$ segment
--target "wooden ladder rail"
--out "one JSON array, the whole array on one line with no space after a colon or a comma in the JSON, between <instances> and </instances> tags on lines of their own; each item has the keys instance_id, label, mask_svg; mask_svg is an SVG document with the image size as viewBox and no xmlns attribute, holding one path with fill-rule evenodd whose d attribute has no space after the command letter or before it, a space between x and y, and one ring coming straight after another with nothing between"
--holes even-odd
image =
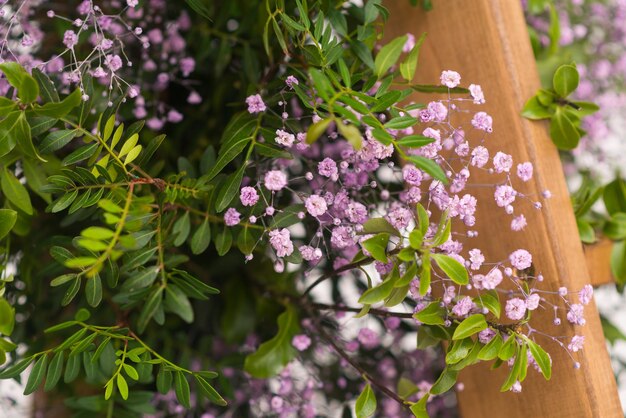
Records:
<instances>
[{"instance_id":1,"label":"wooden ladder rail","mask_svg":"<svg viewBox=\"0 0 626 418\"><path fill-rule=\"evenodd\" d=\"M435 1L433 11L426 12L410 5L408 0L388 0L384 4L391 12L385 35L387 39L410 32L419 37L424 31L429 34L421 50L417 78L419 82L437 84L442 70L454 70L461 73L463 85L474 83L482 85L487 101L486 105L475 108L487 112L494 117L494 131L486 138L490 149L511 153L516 162L531 161L535 166L535 177L520 190L538 197L543 190L550 190L553 196L541 210L535 210L526 204L518 204L528 219L528 226L523 232L513 233L507 229L512 218L487 200L493 198L493 190L480 195L478 222L479 239L473 243L485 251L488 260L503 260L516 248L527 248L533 253L535 267L546 277L541 287L555 292L562 285L575 292L591 281L589 275L558 153L550 140L546 123L526 120L519 115L526 100L536 92L540 85L521 6L519 0L457 0ZM531 369L520 394L498 391L508 372L507 366L491 372L488 365L472 366L459 375L465 389L458 394L462 418L618 418L623 416L596 306L592 302L586 309L587 324L582 328L570 326L562 314L563 326L552 326L553 312L548 308L533 318L533 324L551 334L571 336L577 333L585 335L585 347L577 359L581 365L579 370L574 369L573 362L565 351L547 339L538 340L549 349L553 360L553 376L549 383ZM481 176L473 174L470 182L481 182Z\"/></svg>"}]
</instances>

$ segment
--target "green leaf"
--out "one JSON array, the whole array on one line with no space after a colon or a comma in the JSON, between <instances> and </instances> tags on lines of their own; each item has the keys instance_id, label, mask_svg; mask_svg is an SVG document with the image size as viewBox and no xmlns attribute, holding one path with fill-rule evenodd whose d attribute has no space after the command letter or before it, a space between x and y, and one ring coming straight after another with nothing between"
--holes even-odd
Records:
<instances>
[{"instance_id":1,"label":"green leaf","mask_svg":"<svg viewBox=\"0 0 626 418\"><path fill-rule=\"evenodd\" d=\"M375 260L387 263L387 256L386 251L390 236L388 233L380 233L375 235L375 236L364 241L362 243L363 248L368 251Z\"/></svg>"},{"instance_id":2,"label":"green leaf","mask_svg":"<svg viewBox=\"0 0 626 418\"><path fill-rule=\"evenodd\" d=\"M201 254L207 249L211 239L211 235L210 226L208 219L206 217L200 226L194 233L192 237L191 244L191 249L193 254Z\"/></svg>"},{"instance_id":3,"label":"green leaf","mask_svg":"<svg viewBox=\"0 0 626 418\"><path fill-rule=\"evenodd\" d=\"M85 289L86 299L88 304L93 307L97 307L100 303L102 299L102 285L100 276L97 275L91 278L87 278Z\"/></svg>"},{"instance_id":4,"label":"green leaf","mask_svg":"<svg viewBox=\"0 0 626 418\"><path fill-rule=\"evenodd\" d=\"M14 378L20 375L33 361L35 357L28 357L21 360L12 366L5 369L0 373L0 379L5 379Z\"/></svg>"},{"instance_id":5,"label":"green leaf","mask_svg":"<svg viewBox=\"0 0 626 418\"><path fill-rule=\"evenodd\" d=\"M4 238L12 229L17 219L17 212L13 210L9 209L0 209L0 239Z\"/></svg>"},{"instance_id":6,"label":"green leaf","mask_svg":"<svg viewBox=\"0 0 626 418\"><path fill-rule=\"evenodd\" d=\"M426 33L423 33L417 41L405 60L400 64L400 71L403 78L409 82L413 80L417 66L419 55L420 50L423 43L426 37Z\"/></svg>"},{"instance_id":7,"label":"green leaf","mask_svg":"<svg viewBox=\"0 0 626 418\"><path fill-rule=\"evenodd\" d=\"M516 350L518 346L516 339L516 335L509 335L508 339L504 342L498 354L498 358L501 360L506 361L515 355Z\"/></svg>"},{"instance_id":8,"label":"green leaf","mask_svg":"<svg viewBox=\"0 0 626 418\"><path fill-rule=\"evenodd\" d=\"M622 212L616 212L618 213L613 213L611 217L607 220L603 228L604 235L613 240L621 240L626 239L626 213ZM592 227L589 225L590 229Z\"/></svg>"},{"instance_id":9,"label":"green leaf","mask_svg":"<svg viewBox=\"0 0 626 418\"><path fill-rule=\"evenodd\" d=\"M465 267L459 262L455 259L447 255L441 254L437 254L433 253L431 256L444 273L453 281L457 284L462 285L466 285L469 281L469 276L467 271Z\"/></svg>"},{"instance_id":10,"label":"green leaf","mask_svg":"<svg viewBox=\"0 0 626 418\"><path fill-rule=\"evenodd\" d=\"M474 346L474 341L470 338L455 340L454 342L450 347L447 353L445 358L446 364L453 364L457 363L466 358L469 353Z\"/></svg>"},{"instance_id":11,"label":"green leaf","mask_svg":"<svg viewBox=\"0 0 626 418\"><path fill-rule=\"evenodd\" d=\"M198 387L200 393L205 396L208 400L217 405L222 406L226 406L227 402L223 398L203 377L197 374L193 374L194 377L197 383Z\"/></svg>"},{"instance_id":12,"label":"green leaf","mask_svg":"<svg viewBox=\"0 0 626 418\"><path fill-rule=\"evenodd\" d=\"M550 129L550 135L553 141L558 148L564 150L571 150L577 147L580 139L580 134L576 127L564 111L559 107L556 111L551 120Z\"/></svg>"},{"instance_id":13,"label":"green leaf","mask_svg":"<svg viewBox=\"0 0 626 418\"><path fill-rule=\"evenodd\" d=\"M191 227L190 222L190 217L189 212L185 212L183 216L179 217L173 225L172 232L175 236L173 244L177 247L183 244L187 239L189 235Z\"/></svg>"},{"instance_id":14,"label":"green leaf","mask_svg":"<svg viewBox=\"0 0 626 418\"><path fill-rule=\"evenodd\" d=\"M407 35L403 35L393 40L382 47L376 56L374 63L374 72L379 79L397 62L402 52L402 50L407 40Z\"/></svg>"},{"instance_id":15,"label":"green leaf","mask_svg":"<svg viewBox=\"0 0 626 418\"><path fill-rule=\"evenodd\" d=\"M429 251L425 251L422 256L422 265L420 270L419 285L419 292L422 297L427 294L430 288L432 268L431 263L431 254Z\"/></svg>"},{"instance_id":16,"label":"green leaf","mask_svg":"<svg viewBox=\"0 0 626 418\"><path fill-rule=\"evenodd\" d=\"M22 112L18 111L15 111L8 114L0 123L0 158L6 155L14 149L17 143L16 137L17 125L20 118Z\"/></svg>"},{"instance_id":17,"label":"green leaf","mask_svg":"<svg viewBox=\"0 0 626 418\"><path fill-rule=\"evenodd\" d=\"M48 369L46 380L44 387L44 391L47 392L53 389L57 384L60 379L62 374L64 355L64 351L58 351L55 355L52 360Z\"/></svg>"},{"instance_id":18,"label":"green leaf","mask_svg":"<svg viewBox=\"0 0 626 418\"><path fill-rule=\"evenodd\" d=\"M445 368L440 375L436 382L434 383L429 392L434 395L442 394L449 391L453 387L456 382L459 371L457 370L450 370L449 368Z\"/></svg>"},{"instance_id":19,"label":"green leaf","mask_svg":"<svg viewBox=\"0 0 626 418\"><path fill-rule=\"evenodd\" d=\"M163 287L158 287L151 293L138 318L137 323L138 331L142 333L150 320L154 315L159 308L162 302Z\"/></svg>"},{"instance_id":20,"label":"green leaf","mask_svg":"<svg viewBox=\"0 0 626 418\"><path fill-rule=\"evenodd\" d=\"M355 408L356 418L367 418L373 416L376 411L377 403L375 395L369 383L368 383L363 390L359 396L356 401Z\"/></svg>"},{"instance_id":21,"label":"green leaf","mask_svg":"<svg viewBox=\"0 0 626 418\"><path fill-rule=\"evenodd\" d=\"M63 100L59 102L49 102L40 107L34 109L35 115L51 117L57 119L65 116L81 103L82 92L77 88Z\"/></svg>"},{"instance_id":22,"label":"green leaf","mask_svg":"<svg viewBox=\"0 0 626 418\"><path fill-rule=\"evenodd\" d=\"M453 335L452 340L458 340L466 338L486 329L488 325L483 314L475 314L471 315L462 321L457 327Z\"/></svg>"},{"instance_id":23,"label":"green leaf","mask_svg":"<svg viewBox=\"0 0 626 418\"><path fill-rule=\"evenodd\" d=\"M448 180L444 172L440 166L434 161L430 159L420 156L412 155L407 156L407 160L414 164L418 168L422 170L428 174L435 179L440 181L445 184L448 184Z\"/></svg>"},{"instance_id":24,"label":"green leaf","mask_svg":"<svg viewBox=\"0 0 626 418\"><path fill-rule=\"evenodd\" d=\"M205 3L201 0L185 0L186 3L197 13L201 16L208 20L212 22L211 14L210 10Z\"/></svg>"},{"instance_id":25,"label":"green leaf","mask_svg":"<svg viewBox=\"0 0 626 418\"><path fill-rule=\"evenodd\" d=\"M221 187L218 193L217 199L215 205L215 209L217 212L221 212L229 206L233 199L239 191L245 170L245 162L244 165L235 172L228 176Z\"/></svg>"},{"instance_id":26,"label":"green leaf","mask_svg":"<svg viewBox=\"0 0 626 418\"><path fill-rule=\"evenodd\" d=\"M385 123L384 127L387 129L405 129L413 126L419 121L415 118L410 116L400 116L392 119Z\"/></svg>"},{"instance_id":27,"label":"green leaf","mask_svg":"<svg viewBox=\"0 0 626 418\"><path fill-rule=\"evenodd\" d=\"M27 103L31 103L37 100L39 96L39 86L37 82L30 74L26 73L26 74L22 80L20 85L18 88L18 96L22 102Z\"/></svg>"},{"instance_id":28,"label":"green leaf","mask_svg":"<svg viewBox=\"0 0 626 418\"><path fill-rule=\"evenodd\" d=\"M307 144L311 144L315 142L326 130L331 122L335 120L332 118L326 118L328 119L323 119L309 126L307 131L306 142Z\"/></svg>"},{"instance_id":29,"label":"green leaf","mask_svg":"<svg viewBox=\"0 0 626 418\"><path fill-rule=\"evenodd\" d=\"M7 336L11 335L13 331L15 322L15 310L9 303L6 299L0 297L0 333Z\"/></svg>"},{"instance_id":30,"label":"green leaf","mask_svg":"<svg viewBox=\"0 0 626 418\"><path fill-rule=\"evenodd\" d=\"M193 309L187 296L182 292L180 288L173 284L169 284L166 288L164 306L170 311L176 314L186 322L189 323L193 322L194 316Z\"/></svg>"},{"instance_id":31,"label":"green leaf","mask_svg":"<svg viewBox=\"0 0 626 418\"><path fill-rule=\"evenodd\" d=\"M69 355L68 359L64 374L64 382L69 383L76 379L80 371L80 355Z\"/></svg>"},{"instance_id":32,"label":"green leaf","mask_svg":"<svg viewBox=\"0 0 626 418\"><path fill-rule=\"evenodd\" d=\"M430 396L427 392L417 403L413 403L410 407L410 410L415 418L429 418L429 415L427 411L427 402Z\"/></svg>"},{"instance_id":33,"label":"green leaf","mask_svg":"<svg viewBox=\"0 0 626 418\"><path fill-rule=\"evenodd\" d=\"M365 291L359 299L359 304L373 304L381 301L388 297L394 289L394 285L395 281L388 278L380 284Z\"/></svg>"},{"instance_id":34,"label":"green leaf","mask_svg":"<svg viewBox=\"0 0 626 418\"><path fill-rule=\"evenodd\" d=\"M190 397L190 387L185 375L182 371L176 371L174 375L174 384L176 397L182 406L186 408L191 408Z\"/></svg>"},{"instance_id":35,"label":"green leaf","mask_svg":"<svg viewBox=\"0 0 626 418\"><path fill-rule=\"evenodd\" d=\"M515 355L515 360L510 372L507 378L504 383L500 389L501 393L502 392L509 390L518 379L522 370L522 366L527 363L527 348L526 344L523 344L517 348Z\"/></svg>"},{"instance_id":36,"label":"green leaf","mask_svg":"<svg viewBox=\"0 0 626 418\"><path fill-rule=\"evenodd\" d=\"M496 358L502 347L503 343L502 337L499 332L486 344L482 347L478 354L478 359L486 361L491 360Z\"/></svg>"},{"instance_id":37,"label":"green leaf","mask_svg":"<svg viewBox=\"0 0 626 418\"><path fill-rule=\"evenodd\" d=\"M123 368L126 374L132 379L136 381L140 378L139 377L137 370L135 368L128 364L123 364ZM139 358L136 359L139 360Z\"/></svg>"},{"instance_id":38,"label":"green leaf","mask_svg":"<svg viewBox=\"0 0 626 418\"><path fill-rule=\"evenodd\" d=\"M609 214L612 215L618 212L626 212L626 182L620 178L616 179L605 186L603 194L603 200Z\"/></svg>"},{"instance_id":39,"label":"green leaf","mask_svg":"<svg viewBox=\"0 0 626 418\"><path fill-rule=\"evenodd\" d=\"M446 315L445 309L440 306L439 302L432 302L420 311L416 312L413 316L416 320L424 324L429 325L440 325L444 324L444 318Z\"/></svg>"},{"instance_id":40,"label":"green leaf","mask_svg":"<svg viewBox=\"0 0 626 418\"><path fill-rule=\"evenodd\" d=\"M35 67L31 71L33 76L38 83L40 89L41 95L44 100L48 102L59 102L59 97L56 88L53 83L50 79L47 74L44 73L39 69Z\"/></svg>"},{"instance_id":41,"label":"green leaf","mask_svg":"<svg viewBox=\"0 0 626 418\"><path fill-rule=\"evenodd\" d=\"M524 338L527 344L532 356L535 360L541 371L543 375L546 380L550 380L552 371L551 368L552 363L550 358L547 352L543 348L533 341L528 338Z\"/></svg>"},{"instance_id":42,"label":"green leaf","mask_svg":"<svg viewBox=\"0 0 626 418\"><path fill-rule=\"evenodd\" d=\"M288 305L286 311L281 314L278 318L278 332L276 336L260 345L257 351L247 356L244 363L244 370L255 378L268 378L275 375L296 356L297 352L291 344L291 340L299 331L298 319L294 306Z\"/></svg>"},{"instance_id":43,"label":"green leaf","mask_svg":"<svg viewBox=\"0 0 626 418\"><path fill-rule=\"evenodd\" d=\"M156 382L156 386L159 393L163 394L167 394L170 390L173 380L173 376L172 371L166 370L164 366L161 366L157 375Z\"/></svg>"},{"instance_id":44,"label":"green leaf","mask_svg":"<svg viewBox=\"0 0 626 418\"><path fill-rule=\"evenodd\" d=\"M260 236L261 235L251 228L246 225L240 232L237 238L237 245L239 249L242 253L246 255L251 254L255 247Z\"/></svg>"},{"instance_id":45,"label":"green leaf","mask_svg":"<svg viewBox=\"0 0 626 418\"><path fill-rule=\"evenodd\" d=\"M16 89L19 89L24 78L28 74L26 70L18 63L13 61L8 61L0 64L0 71L2 71L10 85Z\"/></svg>"},{"instance_id":46,"label":"green leaf","mask_svg":"<svg viewBox=\"0 0 626 418\"><path fill-rule=\"evenodd\" d=\"M33 210L29 194L25 187L21 183L14 175L14 174L5 168L1 174L0 185L2 191L6 198L13 204L28 215L33 215Z\"/></svg>"},{"instance_id":47,"label":"green leaf","mask_svg":"<svg viewBox=\"0 0 626 418\"><path fill-rule=\"evenodd\" d=\"M527 101L522 110L522 116L529 119L534 120L548 119L552 117L552 114L547 107L546 107L539 101L537 96L533 96Z\"/></svg>"},{"instance_id":48,"label":"green leaf","mask_svg":"<svg viewBox=\"0 0 626 418\"><path fill-rule=\"evenodd\" d=\"M620 241L615 243L614 244L611 253L610 263L611 265L611 271L616 280L617 284L622 284L626 283L626 241Z\"/></svg>"},{"instance_id":49,"label":"green leaf","mask_svg":"<svg viewBox=\"0 0 626 418\"><path fill-rule=\"evenodd\" d=\"M30 125L28 123L24 112L22 112L18 118L14 127L14 131L13 131L18 149L26 156L39 161L45 162L47 161L40 156L33 144Z\"/></svg>"},{"instance_id":50,"label":"green leaf","mask_svg":"<svg viewBox=\"0 0 626 418\"><path fill-rule=\"evenodd\" d=\"M98 149L99 144L95 143L85 145L77 149L67 156L62 160L62 165L67 166L72 165L87 159L91 157L95 154Z\"/></svg>"},{"instance_id":51,"label":"green leaf","mask_svg":"<svg viewBox=\"0 0 626 418\"><path fill-rule=\"evenodd\" d=\"M118 373L116 377L116 384L119 392L121 396L124 400L128 400L129 392L128 385L125 378L120 374Z\"/></svg>"},{"instance_id":52,"label":"green leaf","mask_svg":"<svg viewBox=\"0 0 626 418\"><path fill-rule=\"evenodd\" d=\"M553 78L553 87L556 92L560 96L564 98L566 97L574 91L575 91L578 86L579 82L579 75L577 70L574 65L561 65L555 72Z\"/></svg>"},{"instance_id":53,"label":"green leaf","mask_svg":"<svg viewBox=\"0 0 626 418\"><path fill-rule=\"evenodd\" d=\"M23 394L28 395L34 392L39 386L42 382L47 370L47 354L42 354L35 364L32 369L28 378Z\"/></svg>"},{"instance_id":54,"label":"green leaf","mask_svg":"<svg viewBox=\"0 0 626 418\"><path fill-rule=\"evenodd\" d=\"M409 148L419 148L434 142L436 139L428 137L421 135L410 135L404 137L397 141L398 145Z\"/></svg>"},{"instance_id":55,"label":"green leaf","mask_svg":"<svg viewBox=\"0 0 626 418\"><path fill-rule=\"evenodd\" d=\"M594 243L596 240L595 232L592 225L588 221L578 218L576 219L577 227L580 238L583 243L590 244ZM605 231L605 235L609 236L610 232L608 235ZM606 229L608 222L605 226Z\"/></svg>"},{"instance_id":56,"label":"green leaf","mask_svg":"<svg viewBox=\"0 0 626 418\"><path fill-rule=\"evenodd\" d=\"M352 146L355 150L359 150L362 148L363 138L359 129L355 125L351 124L346 124L339 122L337 126L340 133Z\"/></svg>"},{"instance_id":57,"label":"green leaf","mask_svg":"<svg viewBox=\"0 0 626 418\"><path fill-rule=\"evenodd\" d=\"M386 233L393 236L400 237L401 235L398 230L391 225L386 219L382 218L369 218L363 225L363 229L358 234L371 234Z\"/></svg>"},{"instance_id":58,"label":"green leaf","mask_svg":"<svg viewBox=\"0 0 626 418\"><path fill-rule=\"evenodd\" d=\"M494 289L489 291L485 292L474 298L474 301L478 306L486 308L497 318L500 318L501 310L501 306L498 293Z\"/></svg>"},{"instance_id":59,"label":"green leaf","mask_svg":"<svg viewBox=\"0 0 626 418\"><path fill-rule=\"evenodd\" d=\"M62 148L66 145L76 136L77 132L76 130L68 130L64 129L51 132L44 138L40 145L40 152L43 154L48 154L53 152Z\"/></svg>"},{"instance_id":60,"label":"green leaf","mask_svg":"<svg viewBox=\"0 0 626 418\"><path fill-rule=\"evenodd\" d=\"M230 250L232 243L232 234L230 228L225 226L223 230L219 233L215 239L215 246L219 256L223 256ZM299 254L299 251L296 250L291 256L293 257L295 254Z\"/></svg>"},{"instance_id":61,"label":"green leaf","mask_svg":"<svg viewBox=\"0 0 626 418\"><path fill-rule=\"evenodd\" d=\"M50 205L50 212L55 213L61 212L71 205L74 201L78 195L78 189L75 189L71 192L67 193L63 195L58 199Z\"/></svg>"}]
</instances>

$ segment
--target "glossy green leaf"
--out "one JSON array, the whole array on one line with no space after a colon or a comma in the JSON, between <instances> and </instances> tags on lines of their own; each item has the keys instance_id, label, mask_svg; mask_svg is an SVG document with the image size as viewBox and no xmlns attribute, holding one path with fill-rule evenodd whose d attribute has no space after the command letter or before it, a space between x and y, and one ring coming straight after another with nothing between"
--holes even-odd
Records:
<instances>
[{"instance_id":1,"label":"glossy green leaf","mask_svg":"<svg viewBox=\"0 0 626 418\"><path fill-rule=\"evenodd\" d=\"M15 322L15 310L9 303L6 299L0 297L0 334L8 336L12 334L14 328Z\"/></svg>"},{"instance_id":2,"label":"glossy green leaf","mask_svg":"<svg viewBox=\"0 0 626 418\"><path fill-rule=\"evenodd\" d=\"M368 383L363 390L359 396L356 401L355 408L356 418L367 418L373 416L376 411L377 403L375 395L369 383Z\"/></svg>"},{"instance_id":3,"label":"glossy green leaf","mask_svg":"<svg viewBox=\"0 0 626 418\"><path fill-rule=\"evenodd\" d=\"M438 395L447 392L455 385L459 371L457 370L450 370L449 368L445 368L440 375L431 388L430 393L434 395Z\"/></svg>"},{"instance_id":4,"label":"glossy green leaf","mask_svg":"<svg viewBox=\"0 0 626 418\"><path fill-rule=\"evenodd\" d=\"M468 317L461 322L457 327L453 335L452 340L458 340L466 338L486 329L488 325L483 314L473 314Z\"/></svg>"},{"instance_id":5,"label":"glossy green leaf","mask_svg":"<svg viewBox=\"0 0 626 418\"><path fill-rule=\"evenodd\" d=\"M574 65L560 65L555 72L553 78L553 87L557 94L558 94L562 97L566 97L574 91L578 86L579 82L579 75L577 70Z\"/></svg>"},{"instance_id":6,"label":"glossy green leaf","mask_svg":"<svg viewBox=\"0 0 626 418\"><path fill-rule=\"evenodd\" d=\"M469 277L468 273L466 269L460 262L453 258L447 255L443 254L438 254L434 253L430 255L432 258L448 277L457 284L462 285L466 285L469 281Z\"/></svg>"},{"instance_id":7,"label":"glossy green leaf","mask_svg":"<svg viewBox=\"0 0 626 418\"><path fill-rule=\"evenodd\" d=\"M127 382L125 378L120 374L117 374L116 379L116 384L119 392L122 399L127 400L129 395L129 391Z\"/></svg>"},{"instance_id":8,"label":"glossy green leaf","mask_svg":"<svg viewBox=\"0 0 626 418\"><path fill-rule=\"evenodd\" d=\"M197 374L194 374L194 380L195 378L200 393L205 396L208 400L217 405L226 407L227 403L221 395L201 376Z\"/></svg>"},{"instance_id":9,"label":"glossy green leaf","mask_svg":"<svg viewBox=\"0 0 626 418\"><path fill-rule=\"evenodd\" d=\"M417 67L420 50L423 43L426 37L426 33L423 33L417 41L414 46L411 50L406 58L400 65L400 71L403 78L409 82L413 81Z\"/></svg>"},{"instance_id":10,"label":"glossy green leaf","mask_svg":"<svg viewBox=\"0 0 626 418\"><path fill-rule=\"evenodd\" d=\"M362 243L363 248L368 251L375 260L387 263L387 256L386 251L389 240L390 237L388 233L379 233L375 235L375 236L364 241Z\"/></svg>"},{"instance_id":11,"label":"glossy green leaf","mask_svg":"<svg viewBox=\"0 0 626 418\"><path fill-rule=\"evenodd\" d=\"M278 318L278 332L276 336L260 345L257 351L247 356L244 363L244 370L255 378L268 378L275 375L296 356L297 352L291 344L291 340L299 331L298 319L295 309L289 304L287 308Z\"/></svg>"},{"instance_id":12,"label":"glossy green leaf","mask_svg":"<svg viewBox=\"0 0 626 418\"><path fill-rule=\"evenodd\" d=\"M547 107L546 107L538 100L537 96L533 96L527 101L522 110L522 116L529 119L536 120L547 119L551 118L552 114Z\"/></svg>"},{"instance_id":13,"label":"glossy green leaf","mask_svg":"<svg viewBox=\"0 0 626 418\"><path fill-rule=\"evenodd\" d=\"M174 374L174 385L176 397L181 405L187 408L191 408L190 397L190 389L189 384L184 373L180 371L176 371Z\"/></svg>"},{"instance_id":14,"label":"glossy green leaf","mask_svg":"<svg viewBox=\"0 0 626 418\"><path fill-rule=\"evenodd\" d=\"M201 254L207 249L211 239L211 232L209 223L208 218L205 218L198 229L194 233L191 240L191 249L193 254Z\"/></svg>"},{"instance_id":15,"label":"glossy green leaf","mask_svg":"<svg viewBox=\"0 0 626 418\"><path fill-rule=\"evenodd\" d=\"M0 184L2 192L9 201L22 211L29 215L33 215L33 210L29 194L27 190L15 176L13 173L5 168L1 174Z\"/></svg>"},{"instance_id":16,"label":"glossy green leaf","mask_svg":"<svg viewBox=\"0 0 626 418\"><path fill-rule=\"evenodd\" d=\"M58 351L54 356L49 366L44 387L44 391L48 392L56 386L60 379L62 374L64 357L64 352Z\"/></svg>"},{"instance_id":17,"label":"glossy green leaf","mask_svg":"<svg viewBox=\"0 0 626 418\"><path fill-rule=\"evenodd\" d=\"M329 118L323 119L309 126L306 137L306 143L311 144L315 142L326 130L330 124L335 119Z\"/></svg>"},{"instance_id":18,"label":"glossy green leaf","mask_svg":"<svg viewBox=\"0 0 626 418\"><path fill-rule=\"evenodd\" d=\"M5 238L12 229L16 222L17 218L17 212L13 210L9 209L0 209L0 239Z\"/></svg>"},{"instance_id":19,"label":"glossy green leaf","mask_svg":"<svg viewBox=\"0 0 626 418\"><path fill-rule=\"evenodd\" d=\"M32 393L39 387L43 380L46 374L47 366L47 355L43 354L36 362L33 367L29 375L23 394L28 395Z\"/></svg>"},{"instance_id":20,"label":"glossy green leaf","mask_svg":"<svg viewBox=\"0 0 626 418\"><path fill-rule=\"evenodd\" d=\"M540 346L536 343L528 338L525 338L526 344L527 344L532 356L539 367L543 375L546 380L550 380L552 371L551 367L552 363L550 357L546 351Z\"/></svg>"},{"instance_id":21,"label":"glossy green leaf","mask_svg":"<svg viewBox=\"0 0 626 418\"><path fill-rule=\"evenodd\" d=\"M374 71L377 77L380 78L390 69L392 65L396 64L402 52L402 50L407 40L407 35L403 35L393 40L382 47L376 56L374 62Z\"/></svg>"},{"instance_id":22,"label":"glossy green leaf","mask_svg":"<svg viewBox=\"0 0 626 418\"><path fill-rule=\"evenodd\" d=\"M415 313L413 316L416 320L424 324L431 325L440 325L444 324L444 317L446 316L446 312L444 308L442 308L438 302L432 302L421 310Z\"/></svg>"},{"instance_id":23,"label":"glossy green leaf","mask_svg":"<svg viewBox=\"0 0 626 418\"><path fill-rule=\"evenodd\" d=\"M435 179L440 181L445 184L447 184L448 180L443 170L437 163L430 159L420 156L412 155L407 156L407 160L414 164L418 168L428 174Z\"/></svg>"}]
</instances>

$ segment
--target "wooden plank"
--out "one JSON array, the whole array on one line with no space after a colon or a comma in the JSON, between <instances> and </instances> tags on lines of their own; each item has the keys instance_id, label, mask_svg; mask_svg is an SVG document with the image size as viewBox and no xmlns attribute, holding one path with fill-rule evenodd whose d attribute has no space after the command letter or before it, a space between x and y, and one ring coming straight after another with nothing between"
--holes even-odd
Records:
<instances>
[{"instance_id":1,"label":"wooden plank","mask_svg":"<svg viewBox=\"0 0 626 418\"><path fill-rule=\"evenodd\" d=\"M420 83L437 83L442 70L454 70L461 73L464 86L471 83L482 84L488 103L480 108L494 116L494 131L488 138L491 147L512 154L517 162L533 161L536 175L522 190L537 196L546 189L551 191L553 196L541 210L525 209L529 225L524 233L503 233L503 225L509 225L511 219L499 209L486 217L487 203L483 204L476 228L480 233L478 243L490 260L501 260L518 247L532 250L535 265L546 279L541 286L555 292L561 285L577 291L590 280L558 154L548 135L547 124L528 121L520 117L520 110L525 102L540 86L519 0L453 0L434 2L434 10L428 13L410 6L408 0L393 0L385 3L392 13L385 37L389 38L411 32L418 36L427 31L428 37L422 48L418 73ZM506 376L506 366L494 372L484 365L471 367L462 374L460 380L466 388L458 394L463 418L505 417L510 418L544 417L549 418L602 418L623 417L596 306L591 304L586 309L587 325L578 330L565 323L559 327L552 326L552 310L548 309L533 319L533 324L552 335L572 335L583 332L586 339L584 354L578 357L582 367L576 371L566 352L555 344L546 342L546 346L552 354L554 367L552 381L547 382L531 369L521 394L500 393L499 389ZM492 199L493 191L486 190L478 199ZM473 174L472 181L490 180Z\"/></svg>"},{"instance_id":2,"label":"wooden plank","mask_svg":"<svg viewBox=\"0 0 626 418\"><path fill-rule=\"evenodd\" d=\"M609 284L615 281L611 271L610 264L611 251L613 247L613 242L605 238L593 244L583 246L587 265L590 276L591 284L594 286L599 286Z\"/></svg>"}]
</instances>

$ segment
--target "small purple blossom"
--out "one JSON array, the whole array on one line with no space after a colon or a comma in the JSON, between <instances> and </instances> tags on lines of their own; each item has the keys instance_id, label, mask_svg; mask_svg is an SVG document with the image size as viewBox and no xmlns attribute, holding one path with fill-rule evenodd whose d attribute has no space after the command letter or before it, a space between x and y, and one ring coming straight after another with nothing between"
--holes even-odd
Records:
<instances>
[{"instance_id":1,"label":"small purple blossom","mask_svg":"<svg viewBox=\"0 0 626 418\"><path fill-rule=\"evenodd\" d=\"M523 270L529 268L532 264L532 255L527 251L523 249L519 249L510 254L509 259L512 266L519 270Z\"/></svg>"},{"instance_id":2,"label":"small purple blossom","mask_svg":"<svg viewBox=\"0 0 626 418\"><path fill-rule=\"evenodd\" d=\"M527 308L525 301L519 298L512 298L507 301L505 309L506 315L509 319L517 321L523 319L526 313Z\"/></svg>"},{"instance_id":3,"label":"small purple blossom","mask_svg":"<svg viewBox=\"0 0 626 418\"><path fill-rule=\"evenodd\" d=\"M259 201L259 196L255 188L248 186L246 186L241 189L240 194L240 200L243 206L253 206Z\"/></svg>"},{"instance_id":4,"label":"small purple blossom","mask_svg":"<svg viewBox=\"0 0 626 418\"><path fill-rule=\"evenodd\" d=\"M441 83L449 88L453 88L458 86L460 83L461 77L459 73L455 71L446 70L441 73L440 79Z\"/></svg>"},{"instance_id":5,"label":"small purple blossom","mask_svg":"<svg viewBox=\"0 0 626 418\"><path fill-rule=\"evenodd\" d=\"M264 184L267 189L271 191L278 191L284 188L287 184L287 177L285 173L279 170L273 170L266 173L264 179Z\"/></svg>"},{"instance_id":6,"label":"small purple blossom","mask_svg":"<svg viewBox=\"0 0 626 418\"><path fill-rule=\"evenodd\" d=\"M266 106L262 98L259 94L255 94L257 95L252 95L246 98L246 103L248 106L248 112L251 114L260 113L265 111L266 110Z\"/></svg>"},{"instance_id":7,"label":"small purple blossom","mask_svg":"<svg viewBox=\"0 0 626 418\"><path fill-rule=\"evenodd\" d=\"M281 229L275 229L269 232L269 241L272 246L276 252L278 257L283 257L288 256L292 254L294 250L293 244L290 238L290 234L288 229L283 228Z\"/></svg>"},{"instance_id":8,"label":"small purple blossom","mask_svg":"<svg viewBox=\"0 0 626 418\"><path fill-rule=\"evenodd\" d=\"M305 351L311 344L311 340L309 336L305 334L297 334L299 335L295 335L292 339L292 345L299 351Z\"/></svg>"},{"instance_id":9,"label":"small purple blossom","mask_svg":"<svg viewBox=\"0 0 626 418\"><path fill-rule=\"evenodd\" d=\"M224 217L224 222L226 226L231 226L231 227L239 224L241 220L241 214L234 208L230 208L225 212Z\"/></svg>"}]
</instances>

